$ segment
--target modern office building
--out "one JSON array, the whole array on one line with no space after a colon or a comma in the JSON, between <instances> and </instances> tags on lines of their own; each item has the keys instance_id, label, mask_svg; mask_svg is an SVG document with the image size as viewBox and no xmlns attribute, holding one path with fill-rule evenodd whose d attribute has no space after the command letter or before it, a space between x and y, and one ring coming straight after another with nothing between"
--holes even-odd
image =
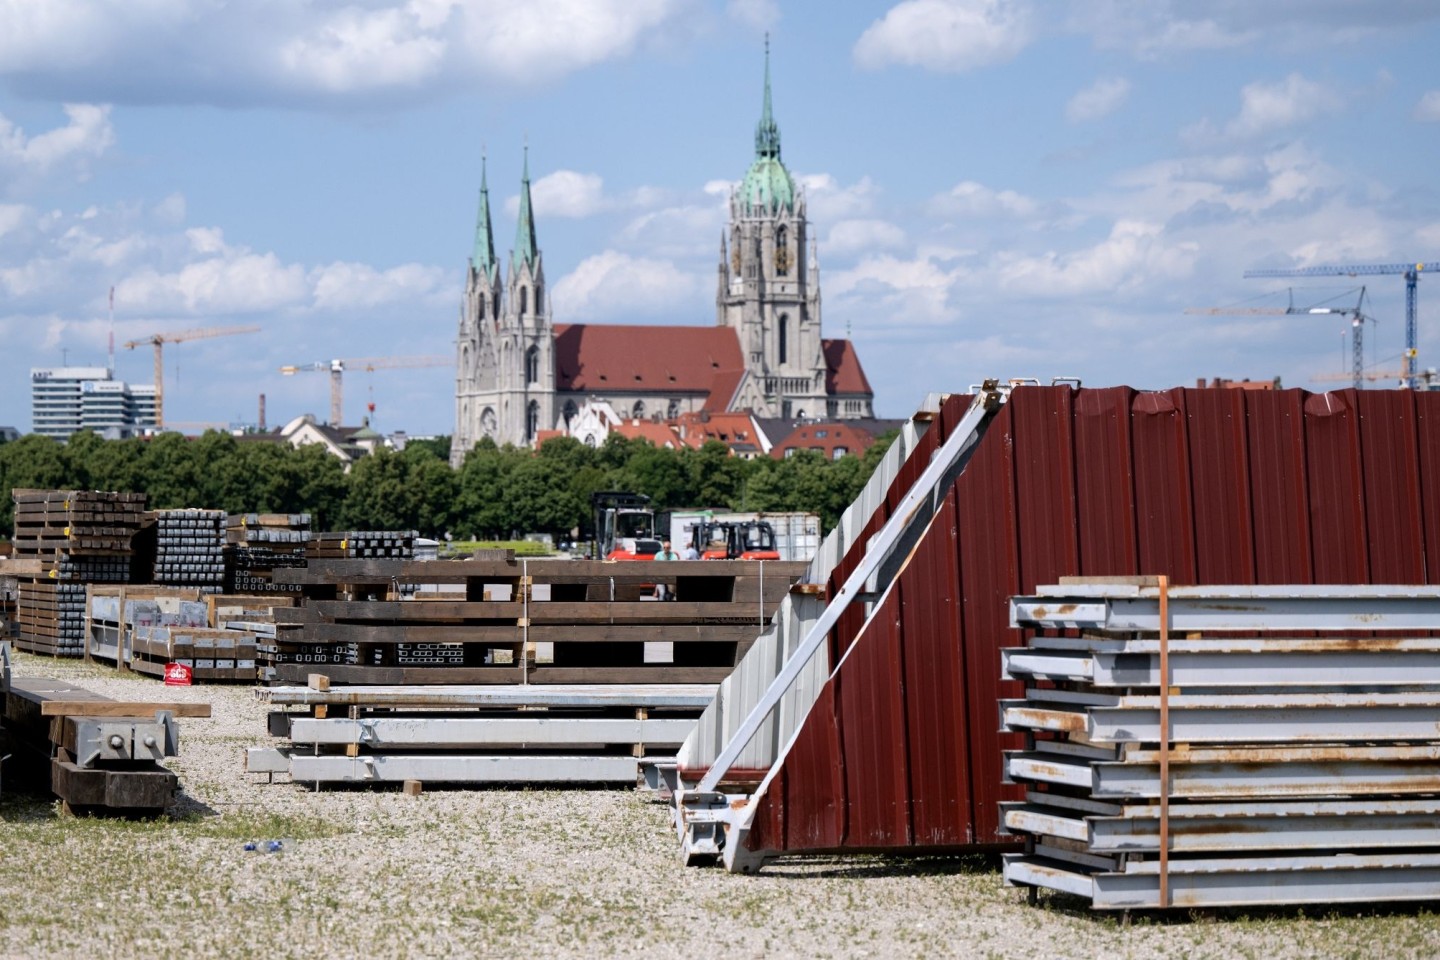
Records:
<instances>
[{"instance_id":1,"label":"modern office building","mask_svg":"<svg viewBox=\"0 0 1440 960\"><path fill-rule=\"evenodd\" d=\"M111 371L103 367L62 367L58 368L32 368L32 429L35 433L63 440L79 430L90 430L108 439L121 439L134 436L155 425L156 405L154 385L132 385L114 379Z\"/></svg>"}]
</instances>

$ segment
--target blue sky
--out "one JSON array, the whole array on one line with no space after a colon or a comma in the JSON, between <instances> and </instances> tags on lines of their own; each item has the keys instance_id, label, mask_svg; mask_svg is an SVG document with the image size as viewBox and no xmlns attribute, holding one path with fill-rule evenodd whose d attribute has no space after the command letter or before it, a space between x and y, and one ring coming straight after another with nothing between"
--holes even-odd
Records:
<instances>
[{"instance_id":1,"label":"blue sky","mask_svg":"<svg viewBox=\"0 0 1440 960\"><path fill-rule=\"evenodd\" d=\"M1426 0L1087 0L907 0L898 4L703 0L0 0L0 423L29 428L29 367L105 362L108 290L114 285L116 340L205 326L260 324L263 333L182 343L166 350L167 420L197 423L251 420L264 392L271 423L329 408L327 377L281 377L278 366L344 357L451 354L485 152L500 247L511 247L523 148L528 142L539 241L557 322L714 323L715 266L728 189L748 168L760 106L764 33L772 34L774 99L786 163L805 186L820 258L825 335L854 338L885 416L906 416L926 393L961 390L985 377L1079 376L1090 385L1176 386L1202 377L1273 378L1313 389L1345 363L1343 317L1186 316L1187 306L1285 305L1288 282L1241 279L1249 267L1440 260L1440 68L1440 5ZM453 380L444 368L349 374L345 420L356 423L372 400L377 427L426 435L453 429ZM1368 280L1369 362L1394 369L1403 345L1403 281L1382 276ZM1420 365L1440 366L1440 279L1420 281ZM1358 280L1294 281L1296 303L1345 302ZM118 354L119 376L150 382L149 348Z\"/></svg>"}]
</instances>

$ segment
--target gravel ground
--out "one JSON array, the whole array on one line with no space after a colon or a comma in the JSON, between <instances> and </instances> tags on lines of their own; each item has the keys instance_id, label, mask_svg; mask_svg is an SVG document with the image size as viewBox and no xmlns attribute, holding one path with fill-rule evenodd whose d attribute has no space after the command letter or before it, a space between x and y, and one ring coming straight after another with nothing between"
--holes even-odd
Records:
<instances>
[{"instance_id":1,"label":"gravel ground","mask_svg":"<svg viewBox=\"0 0 1440 960\"><path fill-rule=\"evenodd\" d=\"M1032 908L1021 891L1003 888L995 861L977 858L910 861L869 857L780 863L751 878L680 866L666 808L627 790L433 790L411 799L395 791L328 790L317 793L243 773L244 749L265 743L264 707L246 687L163 688L157 681L121 677L106 669L21 655L16 672L67 678L115 698L209 700L214 717L182 721L181 756L172 762L185 791L171 818L142 822L58 817L54 804L13 796L0 797L0 950L5 957L236 957L621 956L680 951L730 958L785 956L824 957L1430 957L1440 952L1440 920L1421 909L1209 913L1121 923L1089 913L1078 899L1045 896ZM244 853L246 840L289 839L285 853Z\"/></svg>"}]
</instances>

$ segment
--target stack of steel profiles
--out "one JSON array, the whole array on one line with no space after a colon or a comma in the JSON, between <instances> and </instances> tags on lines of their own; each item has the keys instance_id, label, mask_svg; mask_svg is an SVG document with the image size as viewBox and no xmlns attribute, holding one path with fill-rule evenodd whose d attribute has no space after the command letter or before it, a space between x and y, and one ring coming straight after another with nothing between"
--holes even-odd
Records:
<instances>
[{"instance_id":1,"label":"stack of steel profiles","mask_svg":"<svg viewBox=\"0 0 1440 960\"><path fill-rule=\"evenodd\" d=\"M512 558L443 562L373 559L312 561L305 570L276 571L276 582L305 591L302 605L276 610L275 681L304 682L310 663L342 664L326 671L335 683L715 683L726 677L804 570L803 563L770 561L630 562L516 560ZM653 600L655 583L667 583L675 599L664 603ZM446 593L403 594L407 586L446 587Z\"/></svg>"},{"instance_id":2,"label":"stack of steel profiles","mask_svg":"<svg viewBox=\"0 0 1440 960\"><path fill-rule=\"evenodd\" d=\"M5 728L17 750L14 773L7 775L6 787L55 794L68 811L124 814L160 814L170 802L178 785L178 777L160 763L178 754L178 717L210 717L209 704L116 701L68 683L47 678L7 676L1 695Z\"/></svg>"},{"instance_id":3,"label":"stack of steel profiles","mask_svg":"<svg viewBox=\"0 0 1440 960\"><path fill-rule=\"evenodd\" d=\"M25 651L67 656L83 656L85 645L85 584L90 583L125 583L130 579L132 539L144 520L145 495L86 491L13 490L15 504L15 554L17 559L39 561L35 574L19 578L17 647Z\"/></svg>"},{"instance_id":4,"label":"stack of steel profiles","mask_svg":"<svg viewBox=\"0 0 1440 960\"><path fill-rule=\"evenodd\" d=\"M294 782L305 784L340 783L636 783L640 765L648 756L671 755L692 727L699 712L714 696L713 684L457 686L329 686L317 677L312 685L258 688L259 699L281 708L270 715L269 732L290 742L281 748L251 748L247 755L247 772L288 775Z\"/></svg>"},{"instance_id":5,"label":"stack of steel profiles","mask_svg":"<svg viewBox=\"0 0 1440 960\"><path fill-rule=\"evenodd\" d=\"M248 514L229 514L226 524L225 575L225 592L232 594L252 594L272 592L290 592L293 588L275 583L274 572L281 569L302 568L306 565L305 546L310 534L310 517L309 513L289 514Z\"/></svg>"},{"instance_id":6,"label":"stack of steel profiles","mask_svg":"<svg viewBox=\"0 0 1440 960\"><path fill-rule=\"evenodd\" d=\"M137 658L134 642L136 630L160 626L206 626L207 611L196 588L92 585L87 588L86 626L87 630L86 658L112 661L122 669L130 669Z\"/></svg>"},{"instance_id":7,"label":"stack of steel profiles","mask_svg":"<svg viewBox=\"0 0 1440 960\"><path fill-rule=\"evenodd\" d=\"M312 533L306 543L306 555L308 559L340 559L375 558L414 559L414 542L418 535L418 531L404 531L361 531Z\"/></svg>"},{"instance_id":8,"label":"stack of steel profiles","mask_svg":"<svg viewBox=\"0 0 1440 960\"><path fill-rule=\"evenodd\" d=\"M1440 894L1440 804L1435 773L1440 741L1440 587L1296 586L1177 587L1142 577L1129 582L1072 579L1011 600L1012 625L1041 631L1025 647L1002 650L1004 678L1025 683L1025 698L1000 702L1003 728L1026 736L1025 748L1005 753L1006 778L1025 787L1025 800L1002 805L1004 828L1025 840L1025 852L1005 856L1005 880L1011 885L1054 889L1088 898L1098 910L1433 899Z\"/></svg>"},{"instance_id":9,"label":"stack of steel profiles","mask_svg":"<svg viewBox=\"0 0 1440 960\"><path fill-rule=\"evenodd\" d=\"M18 580L13 576L0 575L0 640L13 638L18 631L18 625L16 621L18 597Z\"/></svg>"},{"instance_id":10,"label":"stack of steel profiles","mask_svg":"<svg viewBox=\"0 0 1440 960\"><path fill-rule=\"evenodd\" d=\"M227 515L224 511L183 509L156 511L153 515L156 521L156 552L153 577L155 584L194 585L209 593L219 592L225 580L225 547Z\"/></svg>"}]
</instances>

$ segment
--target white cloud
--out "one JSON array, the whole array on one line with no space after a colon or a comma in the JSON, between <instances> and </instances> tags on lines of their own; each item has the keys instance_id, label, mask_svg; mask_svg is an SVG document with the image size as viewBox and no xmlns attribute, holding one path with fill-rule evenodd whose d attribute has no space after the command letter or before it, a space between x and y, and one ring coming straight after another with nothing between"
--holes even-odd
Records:
<instances>
[{"instance_id":1,"label":"white cloud","mask_svg":"<svg viewBox=\"0 0 1440 960\"><path fill-rule=\"evenodd\" d=\"M1066 119L1073 124L1096 120L1111 114L1123 104L1130 92L1130 82L1123 78L1101 78L1089 87L1076 93L1066 105Z\"/></svg>"},{"instance_id":2,"label":"white cloud","mask_svg":"<svg viewBox=\"0 0 1440 960\"><path fill-rule=\"evenodd\" d=\"M26 92L52 97L104 99L123 102L320 105L365 100L388 102L440 96L484 82L531 87L631 53L645 37L671 25L684 0L533 0L522 5L505 0L371 0L363 4L337 4L319 0L250 0L246 4L195 3L179 0L36 0L6 4L6 29L0 33L0 71Z\"/></svg>"},{"instance_id":3,"label":"white cloud","mask_svg":"<svg viewBox=\"0 0 1440 960\"><path fill-rule=\"evenodd\" d=\"M1181 278L1189 274L1199 253L1199 245L1191 241L1171 242L1159 224L1133 220L1122 220L1114 224L1108 237L1093 246L1064 253L1048 252L1039 256L1003 254L997 259L998 281L1002 287L1040 297L1063 297L1131 291L1156 281Z\"/></svg>"},{"instance_id":4,"label":"white cloud","mask_svg":"<svg viewBox=\"0 0 1440 960\"><path fill-rule=\"evenodd\" d=\"M1033 32L1031 7L1023 0L904 0L867 28L855 45L852 55L861 68L878 69L894 64L919 67L941 72L961 72L1011 60L1030 42Z\"/></svg>"},{"instance_id":5,"label":"white cloud","mask_svg":"<svg viewBox=\"0 0 1440 960\"><path fill-rule=\"evenodd\" d=\"M1424 122L1440 122L1440 90L1432 90L1425 93L1416 104L1413 115L1416 120Z\"/></svg>"},{"instance_id":6,"label":"white cloud","mask_svg":"<svg viewBox=\"0 0 1440 960\"><path fill-rule=\"evenodd\" d=\"M63 108L69 122L64 126L31 136L0 114L0 169L10 168L24 175L38 175L47 173L62 165L74 165L77 174L83 177L87 174L86 162L103 154L115 143L115 134L110 119L110 107L106 105L80 104L65 104Z\"/></svg>"},{"instance_id":7,"label":"white cloud","mask_svg":"<svg viewBox=\"0 0 1440 960\"><path fill-rule=\"evenodd\" d=\"M437 305L450 302L455 296L452 274L440 268L411 263L384 270L362 263L337 262L310 270L307 275L307 283L313 292L313 307L318 310L337 310L374 307L386 304L405 303L413 304L426 303Z\"/></svg>"},{"instance_id":8,"label":"white cloud","mask_svg":"<svg viewBox=\"0 0 1440 960\"><path fill-rule=\"evenodd\" d=\"M809 218L818 222L835 222L843 218L860 216L870 213L879 191L870 177L866 175L851 185L842 185L833 175L826 173L802 174L795 177L804 189Z\"/></svg>"},{"instance_id":9,"label":"white cloud","mask_svg":"<svg viewBox=\"0 0 1440 960\"><path fill-rule=\"evenodd\" d=\"M0 238L17 231L33 216L33 210L26 206L17 204L0 204Z\"/></svg>"},{"instance_id":10,"label":"white cloud","mask_svg":"<svg viewBox=\"0 0 1440 960\"><path fill-rule=\"evenodd\" d=\"M1038 205L1033 199L1010 190L994 191L974 181L963 181L933 200L937 208L949 214L968 217L985 218L1027 218L1035 215Z\"/></svg>"},{"instance_id":11,"label":"white cloud","mask_svg":"<svg viewBox=\"0 0 1440 960\"><path fill-rule=\"evenodd\" d=\"M591 216L604 210L608 204L603 192L603 179L598 175L566 170L560 170L540 178L532 184L532 202L537 215L550 217L583 218ZM518 212L518 199L515 206Z\"/></svg>"},{"instance_id":12,"label":"white cloud","mask_svg":"<svg viewBox=\"0 0 1440 960\"><path fill-rule=\"evenodd\" d=\"M608 250L587 258L553 287L553 298L555 313L579 321L603 318L620 321L634 321L637 315L661 316L673 322L677 316L690 313L702 287L700 279L683 271L671 261L630 256L613 250Z\"/></svg>"},{"instance_id":13,"label":"white cloud","mask_svg":"<svg viewBox=\"0 0 1440 960\"><path fill-rule=\"evenodd\" d=\"M1297 72L1289 74L1284 80L1272 83L1257 81L1242 88L1240 112L1226 123L1220 135L1231 140L1250 140L1303 124L1317 116L1336 113L1344 106L1344 98L1326 86L1307 79ZM1214 125L1207 119L1182 131L1182 138L1193 144L1204 144L1216 136Z\"/></svg>"},{"instance_id":14,"label":"white cloud","mask_svg":"<svg viewBox=\"0 0 1440 960\"><path fill-rule=\"evenodd\" d=\"M780 21L781 15L778 0L728 0L725 11L729 17L752 28L763 30L772 28Z\"/></svg>"},{"instance_id":15,"label":"white cloud","mask_svg":"<svg viewBox=\"0 0 1440 960\"><path fill-rule=\"evenodd\" d=\"M872 219L858 220L845 220L835 223L821 247L821 254L828 256L846 256L861 252L894 249L905 245L907 238L904 230L888 221Z\"/></svg>"}]
</instances>

